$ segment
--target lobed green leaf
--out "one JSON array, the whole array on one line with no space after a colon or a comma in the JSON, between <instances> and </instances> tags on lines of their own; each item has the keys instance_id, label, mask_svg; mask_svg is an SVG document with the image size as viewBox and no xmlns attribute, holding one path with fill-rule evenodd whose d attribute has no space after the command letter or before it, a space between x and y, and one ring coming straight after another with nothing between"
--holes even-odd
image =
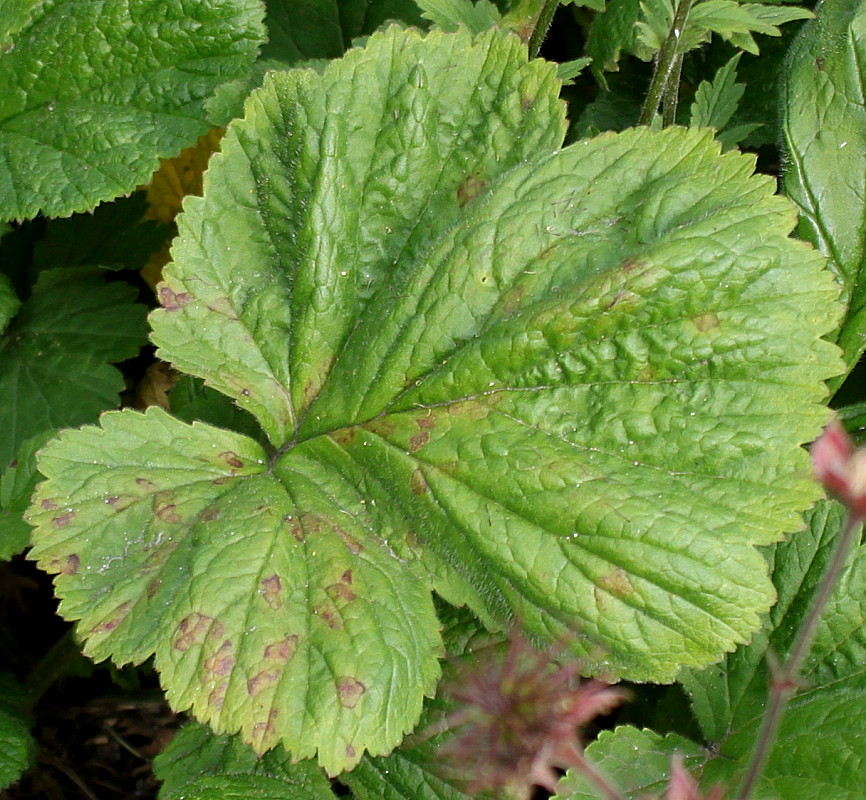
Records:
<instances>
[{"instance_id":1,"label":"lobed green leaf","mask_svg":"<svg viewBox=\"0 0 866 800\"><path fill-rule=\"evenodd\" d=\"M837 323L836 287L816 253L788 238L795 213L746 155L721 154L709 131L635 129L560 148L565 129L554 65L528 60L517 38L497 32L422 35L392 28L324 70L276 73L248 99L245 118L232 124L206 175L204 197L188 199L152 325L161 356L234 399L260 422L270 449L236 433L180 422L157 410L104 415L101 427L66 433L45 449L38 467L47 477L32 506L36 560L57 576L62 614L76 620L91 656L138 661L154 653L171 704L264 750L280 743L297 759L317 754L329 774L355 766L363 752L386 754L418 720L423 697L434 691L442 645L430 589L496 628L517 617L540 637L565 638L591 671L643 680L671 680L682 666L703 666L750 637L775 595L758 549L800 526L799 512L818 494L801 447L826 421L823 380L839 371L835 347L819 339Z\"/></svg>"}]
</instances>

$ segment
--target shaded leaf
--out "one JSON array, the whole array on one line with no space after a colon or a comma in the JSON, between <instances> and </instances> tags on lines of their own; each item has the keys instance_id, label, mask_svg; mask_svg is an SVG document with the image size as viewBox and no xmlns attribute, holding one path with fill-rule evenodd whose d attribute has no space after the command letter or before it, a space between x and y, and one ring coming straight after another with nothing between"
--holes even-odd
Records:
<instances>
[{"instance_id":1,"label":"shaded leaf","mask_svg":"<svg viewBox=\"0 0 866 800\"><path fill-rule=\"evenodd\" d=\"M8 278L0 272L0 336L4 332L9 323L18 311L21 303Z\"/></svg>"},{"instance_id":2,"label":"shaded leaf","mask_svg":"<svg viewBox=\"0 0 866 800\"><path fill-rule=\"evenodd\" d=\"M196 0L187 4L166 0L114 0L110 3L83 3L72 0L47 0L33 7L31 18L10 36L0 60L0 159L5 164L0 184L0 219L24 219L37 215L63 216L92 208L102 201L130 192L154 171L159 157L172 156L207 130L202 103L220 83L243 74L252 62L264 34L259 0Z\"/></svg>"},{"instance_id":3,"label":"shaded leaf","mask_svg":"<svg viewBox=\"0 0 866 800\"><path fill-rule=\"evenodd\" d=\"M280 747L259 756L236 736L215 735L205 726L193 722L186 724L154 760L154 774L162 783L159 794L160 800L202 800L225 797L304 800L333 800L334 796L328 781L315 763L310 761L292 762L289 754Z\"/></svg>"},{"instance_id":4,"label":"shaded leaf","mask_svg":"<svg viewBox=\"0 0 866 800\"><path fill-rule=\"evenodd\" d=\"M419 6L422 10L424 17L446 31L455 31L461 25L465 26L472 34L477 34L493 26L501 19L501 15L497 7L489 0L417 0Z\"/></svg>"},{"instance_id":5,"label":"shaded leaf","mask_svg":"<svg viewBox=\"0 0 866 800\"><path fill-rule=\"evenodd\" d=\"M119 282L106 283L97 269L48 270L41 274L33 292L0 339L0 463L7 464L25 440L46 430L93 421L100 411L117 406L124 382L120 372L109 364L135 356L146 340L145 308L133 302L136 293L130 286Z\"/></svg>"},{"instance_id":6,"label":"shaded leaf","mask_svg":"<svg viewBox=\"0 0 866 800\"><path fill-rule=\"evenodd\" d=\"M26 440L18 451L15 458L0 474L0 560L8 560L22 551L29 545L31 526L24 521L23 515L30 503L30 499L37 483L41 478L36 467L36 451L54 435L55 431L49 430Z\"/></svg>"},{"instance_id":7,"label":"shaded leaf","mask_svg":"<svg viewBox=\"0 0 866 800\"><path fill-rule=\"evenodd\" d=\"M23 690L10 675L0 672L0 791L19 779L24 772L32 765L35 759L36 745L30 733L31 724L21 710Z\"/></svg>"},{"instance_id":8,"label":"shaded leaf","mask_svg":"<svg viewBox=\"0 0 866 800\"><path fill-rule=\"evenodd\" d=\"M866 4L860 0L827 0L820 6L818 19L806 25L791 49L782 86L783 131L786 150L784 186L787 193L799 207L802 220L800 232L830 259L830 264L842 284L846 315L837 337L850 370L866 348L866 285L861 276L866 257L866 243L862 223L866 192L866 111L863 105L861 65L866 57Z\"/></svg>"}]
</instances>

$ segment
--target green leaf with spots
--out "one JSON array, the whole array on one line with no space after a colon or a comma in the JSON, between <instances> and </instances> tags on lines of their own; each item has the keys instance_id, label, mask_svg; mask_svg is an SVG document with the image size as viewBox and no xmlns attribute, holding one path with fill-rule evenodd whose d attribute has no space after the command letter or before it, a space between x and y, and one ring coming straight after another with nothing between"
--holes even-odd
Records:
<instances>
[{"instance_id":1,"label":"green leaf with spots","mask_svg":"<svg viewBox=\"0 0 866 800\"><path fill-rule=\"evenodd\" d=\"M866 56L866 2L862 0L825 0L818 9L818 18L805 26L792 46L783 75L780 106L783 112L783 133L786 151L784 185L786 193L800 207L801 219L800 233L826 255L841 284L846 313L837 337L849 369L854 367L866 347L866 273L866 239L862 222L866 200L866 109L862 101L862 65Z\"/></svg>"},{"instance_id":2,"label":"green leaf with spots","mask_svg":"<svg viewBox=\"0 0 866 800\"><path fill-rule=\"evenodd\" d=\"M117 407L124 382L122 375L112 364L135 356L146 341L145 307L134 302L136 291L122 282L106 283L101 270L77 268L50 270L41 273L31 295L23 304L0 338L0 464L6 467L24 441L47 430L94 421L101 411Z\"/></svg>"},{"instance_id":3,"label":"green leaf with spots","mask_svg":"<svg viewBox=\"0 0 866 800\"><path fill-rule=\"evenodd\" d=\"M73 0L44 0L26 11L20 8L0 57L0 219L25 219L36 215L61 216L91 209L101 201L126 194L147 181L162 157L174 156L209 128L202 105L220 83L243 76L253 61L264 35L260 0L113 0L109 2L77 2Z\"/></svg>"},{"instance_id":4,"label":"green leaf with spots","mask_svg":"<svg viewBox=\"0 0 866 800\"><path fill-rule=\"evenodd\" d=\"M137 662L154 652L170 702L223 732L238 732L259 751L280 743L297 759L314 755L330 774L392 749L419 718L423 697L434 692L442 644L430 589L496 628L518 616L537 637L565 638L591 671L641 680L671 680L682 666L703 666L750 637L775 595L758 549L800 526L800 513L817 495L801 444L815 437L826 418L824 380L841 369L835 347L819 338L837 323L836 288L819 255L788 237L795 214L768 178L752 177L753 159L736 153L721 155L709 131L635 129L560 148L565 128L554 64L529 60L517 38L495 31L421 34L392 28L324 70L276 72L247 101L245 117L232 123L205 177L204 197L187 199L151 326L161 357L232 398L260 422L268 446L233 432L179 422L158 410L106 414L101 427L66 433L45 448L38 467L47 478L31 507L36 559L57 576L62 613L78 623L92 657Z\"/></svg>"},{"instance_id":5,"label":"green leaf with spots","mask_svg":"<svg viewBox=\"0 0 866 800\"><path fill-rule=\"evenodd\" d=\"M193 722L186 724L154 760L154 773L162 782L159 795L160 800L217 800L228 797L286 800L335 800L329 782L316 764L311 761L292 762L289 753L281 748L275 748L260 756L236 736L215 735L205 726Z\"/></svg>"}]
</instances>

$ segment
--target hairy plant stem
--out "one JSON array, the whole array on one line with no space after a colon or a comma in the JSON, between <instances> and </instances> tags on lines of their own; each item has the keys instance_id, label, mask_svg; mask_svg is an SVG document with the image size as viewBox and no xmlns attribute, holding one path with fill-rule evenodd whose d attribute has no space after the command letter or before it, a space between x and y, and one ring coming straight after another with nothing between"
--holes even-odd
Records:
<instances>
[{"instance_id":1,"label":"hairy plant stem","mask_svg":"<svg viewBox=\"0 0 866 800\"><path fill-rule=\"evenodd\" d=\"M650 125L655 114L663 98L669 97L670 93L677 90L673 83L672 78L679 78L679 70L675 68L682 55L679 51L679 44L693 0L679 0L670 30L660 50L656 60L653 74L639 121L639 125ZM676 109L676 99L672 106Z\"/></svg>"},{"instance_id":2,"label":"hairy plant stem","mask_svg":"<svg viewBox=\"0 0 866 800\"><path fill-rule=\"evenodd\" d=\"M676 118L678 103L679 93L678 89L680 81L683 58L683 54L678 54L675 59L666 93L664 94L662 103L663 107L663 127L667 127L676 123Z\"/></svg>"},{"instance_id":3,"label":"hairy plant stem","mask_svg":"<svg viewBox=\"0 0 866 800\"><path fill-rule=\"evenodd\" d=\"M789 699L796 689L802 665L811 649L820 619L841 575L856 534L863 520L862 516L849 512L844 529L835 542L831 560L822 577L806 617L798 631L785 663L781 666L771 667L768 707L763 718L761 728L737 797L738 800L748 800L757 783L773 745Z\"/></svg>"},{"instance_id":4,"label":"hairy plant stem","mask_svg":"<svg viewBox=\"0 0 866 800\"><path fill-rule=\"evenodd\" d=\"M550 27L555 11L559 4L559 0L547 0L540 13L536 21L534 29L528 43L528 49L530 57L533 58L537 56Z\"/></svg>"}]
</instances>

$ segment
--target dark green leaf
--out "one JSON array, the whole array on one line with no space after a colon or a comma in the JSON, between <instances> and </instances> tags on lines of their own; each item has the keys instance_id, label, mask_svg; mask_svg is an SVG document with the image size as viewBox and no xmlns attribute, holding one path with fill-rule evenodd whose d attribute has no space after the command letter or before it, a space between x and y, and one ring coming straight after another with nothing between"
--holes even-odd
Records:
<instances>
[{"instance_id":1,"label":"dark green leaf","mask_svg":"<svg viewBox=\"0 0 866 800\"><path fill-rule=\"evenodd\" d=\"M0 182L0 219L25 219L42 212L55 217L91 209L101 201L131 192L137 185L146 182L161 157L174 156L208 129L202 104L219 84L245 74L263 37L262 6L258 0L113 0L109 3L47 0L33 7L32 17L13 34L0 59L0 159L5 166Z\"/></svg>"},{"instance_id":2,"label":"dark green leaf","mask_svg":"<svg viewBox=\"0 0 866 800\"><path fill-rule=\"evenodd\" d=\"M18 451L14 460L0 474L0 560L7 560L19 553L29 545L31 528L23 519L23 515L28 506L34 489L41 476L36 469L36 452L53 436L54 431L49 430L26 440Z\"/></svg>"},{"instance_id":3,"label":"dark green leaf","mask_svg":"<svg viewBox=\"0 0 866 800\"><path fill-rule=\"evenodd\" d=\"M160 800L202 800L228 797L285 800L335 800L330 785L319 767L312 761L292 762L290 754L278 747L260 756L236 736L215 735L205 726L195 723L188 723L182 728L165 749L154 761L154 774L163 782L159 794Z\"/></svg>"},{"instance_id":4,"label":"dark green leaf","mask_svg":"<svg viewBox=\"0 0 866 800\"><path fill-rule=\"evenodd\" d=\"M31 723L21 711L23 690L12 677L4 673L0 673L0 791L16 781L34 763L36 747L30 732Z\"/></svg>"},{"instance_id":5,"label":"dark green leaf","mask_svg":"<svg viewBox=\"0 0 866 800\"><path fill-rule=\"evenodd\" d=\"M0 464L8 464L23 441L44 431L93 421L101 410L117 407L124 382L120 372L109 364L135 356L146 340L145 308L133 302L136 292L122 282L106 283L97 270L48 270L42 274L31 295L0 339Z\"/></svg>"}]
</instances>

